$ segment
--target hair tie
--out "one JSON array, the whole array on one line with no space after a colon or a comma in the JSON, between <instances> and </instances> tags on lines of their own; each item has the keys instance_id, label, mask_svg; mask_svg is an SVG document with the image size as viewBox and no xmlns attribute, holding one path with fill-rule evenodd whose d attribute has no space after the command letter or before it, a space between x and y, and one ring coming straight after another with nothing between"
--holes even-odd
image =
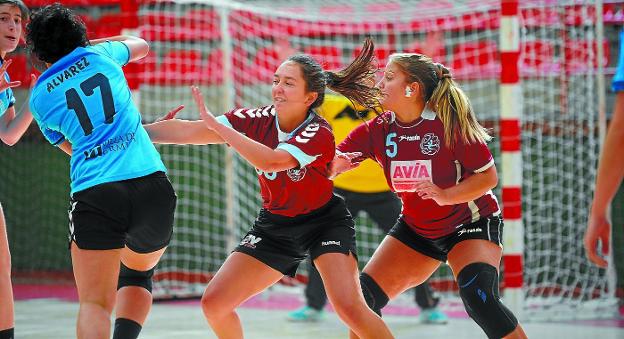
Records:
<instances>
[{"instance_id":1,"label":"hair tie","mask_svg":"<svg viewBox=\"0 0 624 339\"><path fill-rule=\"evenodd\" d=\"M450 73L448 69L441 64L439 63L435 63L436 70L436 74L439 80L446 79L444 78L452 79L452 75Z\"/></svg>"}]
</instances>

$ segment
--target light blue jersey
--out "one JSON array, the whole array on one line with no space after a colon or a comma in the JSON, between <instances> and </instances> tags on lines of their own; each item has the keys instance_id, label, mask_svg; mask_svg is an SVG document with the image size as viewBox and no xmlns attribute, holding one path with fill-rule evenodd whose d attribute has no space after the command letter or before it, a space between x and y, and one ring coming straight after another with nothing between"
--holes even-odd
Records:
<instances>
[{"instance_id":1,"label":"light blue jersey","mask_svg":"<svg viewBox=\"0 0 624 339\"><path fill-rule=\"evenodd\" d=\"M618 62L616 72L613 78L612 83L612 90L616 92L624 90L624 31L621 31L619 36L620 42L620 50Z\"/></svg>"},{"instance_id":2,"label":"light blue jersey","mask_svg":"<svg viewBox=\"0 0 624 339\"><path fill-rule=\"evenodd\" d=\"M13 94L13 92L11 88L9 88L4 91L0 93L0 117L2 117L8 109L8 108L12 107L15 103L15 98ZM8 84L10 82L10 78L7 72L5 72L4 76ZM4 63L4 62L5 61L0 58L0 65Z\"/></svg>"},{"instance_id":3,"label":"light blue jersey","mask_svg":"<svg viewBox=\"0 0 624 339\"><path fill-rule=\"evenodd\" d=\"M129 59L129 50L123 42L106 42L93 46L79 47L55 63L40 76L32 92L30 106L33 116L47 140L55 146L66 140L72 144L72 152L70 172L72 194L99 184L140 177L158 171L165 171L165 167L142 124L140 114L132 100L130 90L121 68Z\"/></svg>"}]
</instances>

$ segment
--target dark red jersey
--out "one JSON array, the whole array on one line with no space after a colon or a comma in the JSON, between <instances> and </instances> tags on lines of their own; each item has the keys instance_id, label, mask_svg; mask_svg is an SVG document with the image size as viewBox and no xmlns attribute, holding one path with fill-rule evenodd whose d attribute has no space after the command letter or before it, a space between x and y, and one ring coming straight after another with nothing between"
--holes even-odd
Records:
<instances>
[{"instance_id":1,"label":"dark red jersey","mask_svg":"<svg viewBox=\"0 0 624 339\"><path fill-rule=\"evenodd\" d=\"M356 128L337 148L343 152L362 152L364 157L377 161L383 168L388 185L401 198L403 205L403 218L410 227L420 235L430 238L437 238L452 233L458 226L475 221L482 217L500 213L497 200L491 190L478 199L465 203L447 206L440 206L433 200L422 200L414 190L416 182L427 179L442 188L447 188L455 185L475 173L482 172L494 165L493 158L486 144L480 142L467 144L459 140L452 149L445 146L444 129L442 123L432 111L424 111L420 118L406 127L396 120L393 112L387 112L382 116L372 120Z\"/></svg>"},{"instance_id":2,"label":"dark red jersey","mask_svg":"<svg viewBox=\"0 0 624 339\"><path fill-rule=\"evenodd\" d=\"M326 204L332 196L333 182L327 178L328 164L333 159L335 152L334 137L329 124L314 112L310 111L305 121L293 131L289 133L282 132L279 128L275 107L271 105L259 108L233 110L218 118L220 122L226 124L250 138L273 149L281 149L291 154L299 163L298 167L278 172L264 172L256 169L258 175L263 203L263 207L276 214L287 216L294 216L308 213Z\"/></svg>"}]
</instances>

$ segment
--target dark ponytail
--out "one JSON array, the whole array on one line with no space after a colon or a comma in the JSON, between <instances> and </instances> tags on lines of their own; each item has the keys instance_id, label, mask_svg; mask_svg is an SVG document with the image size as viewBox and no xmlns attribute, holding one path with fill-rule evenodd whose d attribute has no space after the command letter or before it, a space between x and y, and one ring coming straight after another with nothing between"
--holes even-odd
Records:
<instances>
[{"instance_id":1,"label":"dark ponytail","mask_svg":"<svg viewBox=\"0 0 624 339\"><path fill-rule=\"evenodd\" d=\"M326 87L345 96L350 100L363 106L369 108L379 107L379 89L374 87L375 82L374 79L376 70L376 66L374 62L374 45L371 39L367 38L364 43L362 50L352 63L342 70L336 72L323 70L319 63L310 56L302 54L291 56L286 60L298 63L301 67L308 91L318 93L317 99L311 104L310 108L317 108L323 103Z\"/></svg>"}]
</instances>

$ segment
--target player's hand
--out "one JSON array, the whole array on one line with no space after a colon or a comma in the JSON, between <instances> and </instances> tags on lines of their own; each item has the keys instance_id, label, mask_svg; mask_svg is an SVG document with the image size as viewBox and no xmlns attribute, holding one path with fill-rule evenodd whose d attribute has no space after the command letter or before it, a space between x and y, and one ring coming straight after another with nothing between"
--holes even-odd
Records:
<instances>
[{"instance_id":1,"label":"player's hand","mask_svg":"<svg viewBox=\"0 0 624 339\"><path fill-rule=\"evenodd\" d=\"M342 173L357 167L361 162L356 160L362 156L362 152L346 152L344 153L336 150L335 156L330 164L329 169L328 177L331 181L338 175Z\"/></svg>"},{"instance_id":2,"label":"player's hand","mask_svg":"<svg viewBox=\"0 0 624 339\"><path fill-rule=\"evenodd\" d=\"M178 112L179 112L186 107L183 105L181 105L169 111L167 114L156 119L154 122L158 122L168 120L174 119L176 116Z\"/></svg>"},{"instance_id":3,"label":"player's hand","mask_svg":"<svg viewBox=\"0 0 624 339\"><path fill-rule=\"evenodd\" d=\"M423 180L416 183L415 187L415 191L422 199L427 200L431 199L435 201L438 205L443 206L452 204L445 190L436 185L430 181Z\"/></svg>"},{"instance_id":4,"label":"player's hand","mask_svg":"<svg viewBox=\"0 0 624 339\"><path fill-rule=\"evenodd\" d=\"M208 128L212 129L219 124L215 117L207 108L204 102L204 99L200 90L196 85L191 87L193 97L196 104L198 106L200 115L205 124Z\"/></svg>"},{"instance_id":5,"label":"player's hand","mask_svg":"<svg viewBox=\"0 0 624 339\"><path fill-rule=\"evenodd\" d=\"M7 82L5 75L7 69L12 62L12 60L8 58L0 67L0 92L3 92L9 88L12 88L17 87L21 85L21 81L15 81Z\"/></svg>"},{"instance_id":6,"label":"player's hand","mask_svg":"<svg viewBox=\"0 0 624 339\"><path fill-rule=\"evenodd\" d=\"M597 253L598 244L600 241L602 248L602 255L606 257L609 253L609 250L611 230L611 224L607 216L606 213L591 213L589 218L588 225L584 238L584 245L587 258L599 267L606 268L608 263L604 258Z\"/></svg>"}]
</instances>

